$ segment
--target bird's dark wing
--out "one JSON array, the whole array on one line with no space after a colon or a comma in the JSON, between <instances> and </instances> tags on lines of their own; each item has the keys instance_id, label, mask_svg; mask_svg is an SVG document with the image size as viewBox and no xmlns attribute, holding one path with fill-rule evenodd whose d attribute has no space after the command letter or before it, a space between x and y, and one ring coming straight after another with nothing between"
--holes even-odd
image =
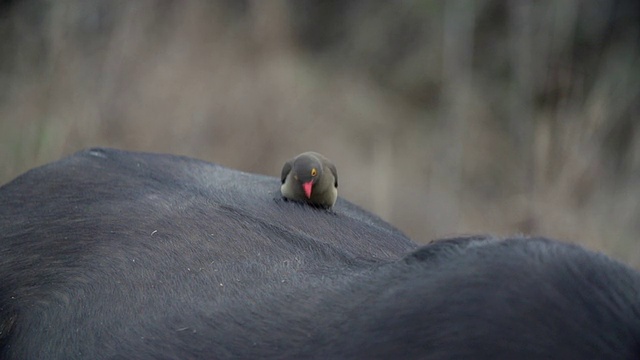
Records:
<instances>
[{"instance_id":1,"label":"bird's dark wing","mask_svg":"<svg viewBox=\"0 0 640 360\"><path fill-rule=\"evenodd\" d=\"M335 180L334 185L337 189L338 185L338 181L337 170L334 164L332 163L328 163L327 165L333 175Z\"/></svg>"},{"instance_id":2,"label":"bird's dark wing","mask_svg":"<svg viewBox=\"0 0 640 360\"><path fill-rule=\"evenodd\" d=\"M292 163L291 161L287 161L284 165L282 169L281 176L281 183L284 184L286 180L287 175L289 174L292 168Z\"/></svg>"}]
</instances>

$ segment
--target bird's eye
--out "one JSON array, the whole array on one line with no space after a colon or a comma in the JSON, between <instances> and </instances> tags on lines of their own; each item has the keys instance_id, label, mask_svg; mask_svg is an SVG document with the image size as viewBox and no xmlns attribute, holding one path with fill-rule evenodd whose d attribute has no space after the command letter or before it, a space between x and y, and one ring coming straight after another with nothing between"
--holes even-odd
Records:
<instances>
[{"instance_id":1,"label":"bird's eye","mask_svg":"<svg viewBox=\"0 0 640 360\"><path fill-rule=\"evenodd\" d=\"M310 173L312 174L310 175L315 177L317 175L317 171L316 168L312 168Z\"/></svg>"}]
</instances>

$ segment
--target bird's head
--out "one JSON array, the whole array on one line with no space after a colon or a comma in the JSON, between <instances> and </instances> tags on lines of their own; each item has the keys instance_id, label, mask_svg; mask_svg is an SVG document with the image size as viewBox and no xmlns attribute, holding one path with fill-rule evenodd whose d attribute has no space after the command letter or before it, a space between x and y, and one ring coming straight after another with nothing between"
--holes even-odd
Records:
<instances>
[{"instance_id":1,"label":"bird's head","mask_svg":"<svg viewBox=\"0 0 640 360\"><path fill-rule=\"evenodd\" d=\"M322 176L323 167L320 160L312 156L301 156L294 161L293 168L294 179L299 182L307 198L311 198L313 186Z\"/></svg>"}]
</instances>

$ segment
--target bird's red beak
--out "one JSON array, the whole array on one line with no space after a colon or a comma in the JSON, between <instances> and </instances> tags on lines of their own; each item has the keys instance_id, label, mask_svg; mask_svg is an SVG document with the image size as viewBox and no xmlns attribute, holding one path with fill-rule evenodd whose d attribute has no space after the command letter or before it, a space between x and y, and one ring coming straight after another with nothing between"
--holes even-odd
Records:
<instances>
[{"instance_id":1,"label":"bird's red beak","mask_svg":"<svg viewBox=\"0 0 640 360\"><path fill-rule=\"evenodd\" d=\"M313 182L311 181L310 181L302 184L303 189L307 198L310 199L312 191Z\"/></svg>"}]
</instances>

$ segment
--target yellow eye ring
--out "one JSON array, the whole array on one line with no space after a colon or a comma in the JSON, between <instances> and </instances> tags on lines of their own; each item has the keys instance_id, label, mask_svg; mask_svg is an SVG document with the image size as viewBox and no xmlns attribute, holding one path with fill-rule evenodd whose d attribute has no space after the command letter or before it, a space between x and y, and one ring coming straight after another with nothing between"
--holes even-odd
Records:
<instances>
[{"instance_id":1,"label":"yellow eye ring","mask_svg":"<svg viewBox=\"0 0 640 360\"><path fill-rule=\"evenodd\" d=\"M315 177L317 175L317 171L316 168L312 168L310 174L311 172L311 176Z\"/></svg>"}]
</instances>

